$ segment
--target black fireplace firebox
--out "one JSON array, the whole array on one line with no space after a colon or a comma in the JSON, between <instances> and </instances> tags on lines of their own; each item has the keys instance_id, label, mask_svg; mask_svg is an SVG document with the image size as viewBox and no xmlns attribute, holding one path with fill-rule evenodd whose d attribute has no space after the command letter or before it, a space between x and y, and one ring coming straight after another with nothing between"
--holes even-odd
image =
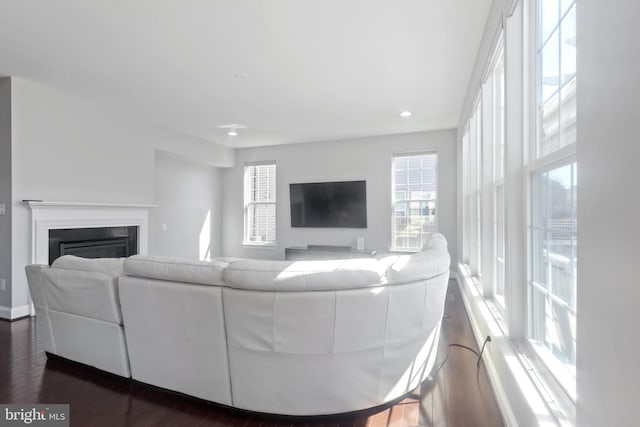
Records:
<instances>
[{"instance_id":1,"label":"black fireplace firebox","mask_svg":"<svg viewBox=\"0 0 640 427\"><path fill-rule=\"evenodd\" d=\"M122 226L120 227L78 228L70 229L55 229L49 230L49 264L51 265L55 259L63 255L69 254L87 258L117 258L130 256L138 253L138 226Z\"/></svg>"}]
</instances>

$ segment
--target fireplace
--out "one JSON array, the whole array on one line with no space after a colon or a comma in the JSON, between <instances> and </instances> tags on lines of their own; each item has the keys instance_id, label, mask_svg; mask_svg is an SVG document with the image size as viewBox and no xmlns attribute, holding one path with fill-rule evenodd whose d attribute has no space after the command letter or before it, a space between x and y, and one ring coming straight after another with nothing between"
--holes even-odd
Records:
<instances>
[{"instance_id":1,"label":"fireplace","mask_svg":"<svg viewBox=\"0 0 640 427\"><path fill-rule=\"evenodd\" d=\"M49 229L49 264L62 255L69 254L87 258L114 258L127 257L138 253L138 226L123 226L119 227L101 227L81 228Z\"/></svg>"},{"instance_id":2,"label":"fireplace","mask_svg":"<svg viewBox=\"0 0 640 427\"><path fill-rule=\"evenodd\" d=\"M127 235L125 243L123 232L117 231L110 231L105 235L89 238L85 236L66 238L57 243L64 242L63 253L71 253L82 256L87 256L88 251L99 250L105 252L93 256L113 256L117 257L124 256L129 252L146 254L148 250L148 211L156 205L71 202L56 202L24 200L31 212L31 263L36 264L50 264L58 255L53 258L49 256L50 244L50 232L57 233L57 230L68 230L76 232L82 230L104 228L120 230L135 230L136 236ZM83 243L92 240L98 240L98 248L93 248Z\"/></svg>"}]
</instances>

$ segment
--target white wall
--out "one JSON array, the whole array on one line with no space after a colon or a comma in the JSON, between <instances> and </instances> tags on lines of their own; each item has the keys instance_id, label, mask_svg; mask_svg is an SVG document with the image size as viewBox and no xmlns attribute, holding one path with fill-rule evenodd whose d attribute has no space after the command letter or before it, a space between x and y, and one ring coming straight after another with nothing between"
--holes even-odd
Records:
<instances>
[{"instance_id":1,"label":"white wall","mask_svg":"<svg viewBox=\"0 0 640 427\"><path fill-rule=\"evenodd\" d=\"M155 255L174 256L205 260L222 254L221 243L221 172L219 168L203 165L165 152L157 151L155 157L155 203L159 206L150 210L150 233L149 252ZM163 223L167 230L162 230Z\"/></svg>"},{"instance_id":2,"label":"white wall","mask_svg":"<svg viewBox=\"0 0 640 427\"><path fill-rule=\"evenodd\" d=\"M0 216L0 279L6 280L6 290L0 289L0 307L11 307L11 273L12 269L11 262L11 185L12 181L11 172L11 81L8 77L0 80L0 204L4 204L6 213L4 216Z\"/></svg>"},{"instance_id":3,"label":"white wall","mask_svg":"<svg viewBox=\"0 0 640 427\"><path fill-rule=\"evenodd\" d=\"M28 208L20 202L24 199L40 199L48 201L69 201L154 204L155 194L154 152L158 149L188 156L208 165L227 166L233 164L233 150L182 135L169 132L149 124L133 121L114 112L104 110L89 102L26 80L12 78L12 205L13 209L12 228L12 308L25 308L29 298L23 266L30 262L30 224Z\"/></svg>"},{"instance_id":4,"label":"white wall","mask_svg":"<svg viewBox=\"0 0 640 427\"><path fill-rule=\"evenodd\" d=\"M595 0L586 0L579 3L577 25L578 53L578 240L577 389L577 423L581 426L626 426L638 424L638 398L640 391L638 312L640 300L640 287L638 263L640 259L640 235L639 231L640 203L636 187L640 179L639 107L640 87L640 49L637 26L640 21L640 3L633 0L617 1L614 5Z\"/></svg>"},{"instance_id":5,"label":"white wall","mask_svg":"<svg viewBox=\"0 0 640 427\"><path fill-rule=\"evenodd\" d=\"M226 256L235 256L283 259L285 247L310 244L347 245L355 247L357 236L364 236L367 248L383 251L389 250L391 243L391 168L392 154L400 152L434 150L439 153L438 200L438 221L439 229L449 241L453 259L455 259L456 225L456 159L455 130L446 130L348 140L287 145L238 150L236 154L236 167L223 170L223 251ZM289 184L299 182L337 181L342 180L367 180L367 201L368 229L294 229L290 225ZM243 169L245 162L275 160L277 165L277 249L243 247Z\"/></svg>"}]
</instances>

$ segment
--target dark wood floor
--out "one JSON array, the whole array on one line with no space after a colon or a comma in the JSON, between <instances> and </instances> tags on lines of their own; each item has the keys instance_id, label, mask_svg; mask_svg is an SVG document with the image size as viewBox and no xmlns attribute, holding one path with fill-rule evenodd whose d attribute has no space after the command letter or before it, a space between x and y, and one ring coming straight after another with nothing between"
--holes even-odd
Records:
<instances>
[{"instance_id":1,"label":"dark wood floor","mask_svg":"<svg viewBox=\"0 0 640 427\"><path fill-rule=\"evenodd\" d=\"M373 410L337 416L295 418L267 416L238 411L108 374L89 367L59 359L47 359L41 344L37 338L33 319L24 319L13 322L0 321L0 403L70 403L71 426L216 426L263 427L302 426L317 427L368 426L372 427L395 426L503 426L502 421L482 363L476 368L477 357L471 350L447 344L462 344L477 349L457 286L451 280L448 291L437 367L446 357L446 362L433 382L427 381L410 396L393 405Z\"/></svg>"}]
</instances>

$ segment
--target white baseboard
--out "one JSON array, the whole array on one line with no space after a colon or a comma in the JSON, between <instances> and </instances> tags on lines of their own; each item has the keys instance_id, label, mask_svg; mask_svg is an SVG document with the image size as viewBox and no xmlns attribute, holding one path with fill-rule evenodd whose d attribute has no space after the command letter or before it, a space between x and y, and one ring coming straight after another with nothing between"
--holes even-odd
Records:
<instances>
[{"instance_id":1,"label":"white baseboard","mask_svg":"<svg viewBox=\"0 0 640 427\"><path fill-rule=\"evenodd\" d=\"M506 426L518 426L517 420L507 394L504 389L494 361L492 356L494 352L490 347L485 353L483 360L488 378L494 392L495 398ZM461 279L464 278L464 273L455 272L451 275L455 275L458 287L460 291L474 337L478 346L481 346L485 338L482 331L487 331L481 325L475 311L471 307L471 300L465 289L465 285Z\"/></svg>"},{"instance_id":2,"label":"white baseboard","mask_svg":"<svg viewBox=\"0 0 640 427\"><path fill-rule=\"evenodd\" d=\"M0 306L0 319L12 320L23 317L30 316L30 307L31 306L27 305L20 306L11 308L11 307Z\"/></svg>"}]
</instances>

